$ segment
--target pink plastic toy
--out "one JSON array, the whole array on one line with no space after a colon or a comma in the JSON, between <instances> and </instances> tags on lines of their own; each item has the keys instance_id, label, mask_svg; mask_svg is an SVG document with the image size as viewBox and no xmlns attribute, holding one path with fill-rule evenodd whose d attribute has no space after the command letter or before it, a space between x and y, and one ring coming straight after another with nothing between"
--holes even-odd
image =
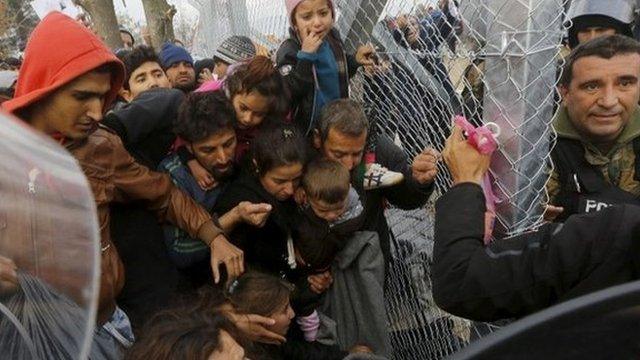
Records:
<instances>
[{"instance_id":1,"label":"pink plastic toy","mask_svg":"<svg viewBox=\"0 0 640 360\"><path fill-rule=\"evenodd\" d=\"M454 120L456 125L462 129L467 137L467 141L481 153L485 155L491 155L497 149L498 145L496 138L499 136L500 130L499 126L494 123L488 123L483 126L477 128L473 125L463 116L456 116ZM492 181L490 173L486 173L481 184L485 197L486 204L485 223L484 241L486 245L491 241L496 217L496 203L499 203L499 199L495 195L492 188Z\"/></svg>"}]
</instances>

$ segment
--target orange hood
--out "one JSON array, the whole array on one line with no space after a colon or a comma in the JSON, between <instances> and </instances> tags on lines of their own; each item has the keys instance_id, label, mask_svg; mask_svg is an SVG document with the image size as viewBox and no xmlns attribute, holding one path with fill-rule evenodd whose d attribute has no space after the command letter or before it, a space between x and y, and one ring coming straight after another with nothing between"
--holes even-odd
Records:
<instances>
[{"instance_id":1,"label":"orange hood","mask_svg":"<svg viewBox=\"0 0 640 360\"><path fill-rule=\"evenodd\" d=\"M24 55L24 60L20 70L14 98L2 104L2 108L7 111L13 113L30 105L44 98L51 93L84 74L105 64L111 63L115 64L116 75L112 77L111 89L106 98L105 108L115 100L118 91L122 85L124 77L124 66L99 38L88 29L68 16L58 12L51 12L37 25L30 36Z\"/></svg>"}]
</instances>

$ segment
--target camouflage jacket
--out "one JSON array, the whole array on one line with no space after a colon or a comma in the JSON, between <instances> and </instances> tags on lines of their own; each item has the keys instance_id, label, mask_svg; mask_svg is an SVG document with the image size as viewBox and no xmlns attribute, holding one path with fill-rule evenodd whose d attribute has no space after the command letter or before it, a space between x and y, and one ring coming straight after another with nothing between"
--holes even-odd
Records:
<instances>
[{"instance_id":1,"label":"camouflage jacket","mask_svg":"<svg viewBox=\"0 0 640 360\"><path fill-rule=\"evenodd\" d=\"M577 140L581 141L585 151L585 158L587 162L600 170L606 182L634 195L640 196L640 182L635 179L635 154L633 146L633 140L640 137L640 108L636 109L627 125L616 141L616 143L608 153L604 154L594 145L582 139L570 121L565 106L559 110L553 123L559 139L564 138ZM560 191L560 181L557 171L553 170L546 186L546 189L549 196L549 203L553 204Z\"/></svg>"}]
</instances>

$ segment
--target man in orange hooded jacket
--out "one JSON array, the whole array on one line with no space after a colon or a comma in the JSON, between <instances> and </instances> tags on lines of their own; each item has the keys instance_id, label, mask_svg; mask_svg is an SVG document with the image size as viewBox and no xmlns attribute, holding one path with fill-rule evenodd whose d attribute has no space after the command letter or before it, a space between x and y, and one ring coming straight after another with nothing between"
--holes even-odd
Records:
<instances>
[{"instance_id":1,"label":"man in orange hooded jacket","mask_svg":"<svg viewBox=\"0 0 640 360\"><path fill-rule=\"evenodd\" d=\"M123 316L116 311L115 297L122 288L124 281L123 265L110 238L109 223L109 204L115 201L143 200L155 212L160 220L171 222L188 232L191 236L199 238L211 247L211 263L215 281L219 281L219 266L223 262L230 277L235 277L244 271L243 252L229 243L210 215L189 197L174 187L168 175L153 172L137 163L124 148L119 137L100 125L104 111L115 98L124 78L124 66L92 32L62 13L54 12L46 16L34 30L28 42L14 98L2 104L3 109L21 118L34 128L55 138L77 159L90 184L95 200L100 228L102 258L98 318L98 327L116 315Z\"/></svg>"}]
</instances>

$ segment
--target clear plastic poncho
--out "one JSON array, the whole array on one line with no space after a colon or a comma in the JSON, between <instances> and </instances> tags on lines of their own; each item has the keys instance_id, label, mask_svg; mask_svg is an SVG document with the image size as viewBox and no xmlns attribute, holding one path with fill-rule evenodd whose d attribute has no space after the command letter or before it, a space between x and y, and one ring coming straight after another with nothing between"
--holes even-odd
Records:
<instances>
[{"instance_id":1,"label":"clear plastic poncho","mask_svg":"<svg viewBox=\"0 0 640 360\"><path fill-rule=\"evenodd\" d=\"M0 357L10 359L83 359L87 357L95 324L99 276L99 235L95 205L88 183L76 161L68 152L48 138L34 131L25 124L0 112L0 252L6 274L0 273ZM17 270L17 284L7 280L6 265L9 261L15 263Z\"/></svg>"}]
</instances>

